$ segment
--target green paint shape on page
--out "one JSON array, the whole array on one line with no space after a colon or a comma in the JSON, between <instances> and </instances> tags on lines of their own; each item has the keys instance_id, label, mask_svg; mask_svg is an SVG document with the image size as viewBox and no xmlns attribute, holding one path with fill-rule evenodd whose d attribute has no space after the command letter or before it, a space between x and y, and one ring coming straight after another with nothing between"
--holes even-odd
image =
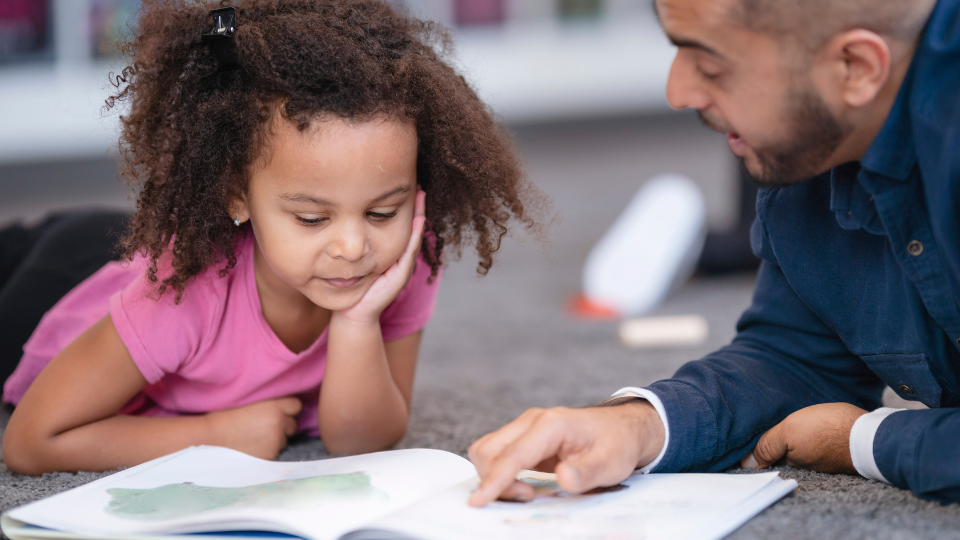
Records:
<instances>
[{"instance_id":1,"label":"green paint shape on page","mask_svg":"<svg viewBox=\"0 0 960 540\"><path fill-rule=\"evenodd\" d=\"M191 483L171 484L149 489L110 489L106 492L112 497L106 508L108 513L121 518L143 521L154 521L180 518L227 507L285 508L300 507L312 507L328 502L342 502L373 499L387 500L386 494L371 484L369 476L361 472L346 474L328 475L242 487L221 488L196 485Z\"/></svg>"}]
</instances>

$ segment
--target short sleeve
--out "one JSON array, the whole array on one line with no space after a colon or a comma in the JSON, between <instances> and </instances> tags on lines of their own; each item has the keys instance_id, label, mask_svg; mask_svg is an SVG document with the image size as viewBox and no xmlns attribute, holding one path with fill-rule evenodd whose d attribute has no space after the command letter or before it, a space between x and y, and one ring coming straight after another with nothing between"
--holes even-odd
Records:
<instances>
[{"instance_id":1,"label":"short sleeve","mask_svg":"<svg viewBox=\"0 0 960 540\"><path fill-rule=\"evenodd\" d=\"M404 289L399 293L397 297L383 312L380 317L381 331L385 342L391 341L405 337L423 329L432 316L441 279L441 268L431 280L431 267L421 255L417 261L413 275Z\"/></svg>"},{"instance_id":2,"label":"short sleeve","mask_svg":"<svg viewBox=\"0 0 960 540\"><path fill-rule=\"evenodd\" d=\"M209 336L221 309L217 293L203 274L189 284L179 304L175 303L175 292L168 291L157 299L155 285L142 273L124 289L114 294L110 299L110 313L120 338L128 350L135 364L149 384L155 384L166 374L175 373L202 348L205 336Z\"/></svg>"}]
</instances>

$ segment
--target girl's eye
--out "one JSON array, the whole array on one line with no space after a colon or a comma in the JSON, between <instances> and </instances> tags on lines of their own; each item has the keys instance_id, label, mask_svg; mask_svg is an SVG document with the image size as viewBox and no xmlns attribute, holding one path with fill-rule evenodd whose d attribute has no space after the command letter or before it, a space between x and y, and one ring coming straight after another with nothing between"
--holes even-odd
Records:
<instances>
[{"instance_id":1,"label":"girl's eye","mask_svg":"<svg viewBox=\"0 0 960 540\"><path fill-rule=\"evenodd\" d=\"M397 215L397 210L389 213L368 212L367 216L376 221L385 221L391 219Z\"/></svg>"},{"instance_id":2,"label":"girl's eye","mask_svg":"<svg viewBox=\"0 0 960 540\"><path fill-rule=\"evenodd\" d=\"M295 215L296 219L302 223L309 226L317 225L328 219L323 217L313 218L304 218L298 215Z\"/></svg>"}]
</instances>

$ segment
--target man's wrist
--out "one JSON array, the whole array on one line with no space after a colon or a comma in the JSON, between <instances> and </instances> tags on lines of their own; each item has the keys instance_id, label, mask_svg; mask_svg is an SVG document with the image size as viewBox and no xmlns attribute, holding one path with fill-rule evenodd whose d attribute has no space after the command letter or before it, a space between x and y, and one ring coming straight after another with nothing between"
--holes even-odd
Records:
<instances>
[{"instance_id":1,"label":"man's wrist","mask_svg":"<svg viewBox=\"0 0 960 540\"><path fill-rule=\"evenodd\" d=\"M630 416L638 423L636 427L641 445L640 454L635 468L641 470L656 460L664 447L665 429L655 408L649 401L639 398L619 405L615 407L631 410Z\"/></svg>"},{"instance_id":2,"label":"man's wrist","mask_svg":"<svg viewBox=\"0 0 960 540\"><path fill-rule=\"evenodd\" d=\"M642 445L641 455L637 464L640 473L648 473L654 470L662 460L669 444L669 425L663 405L658 396L650 390L645 388L628 387L622 389L600 404L605 407L617 406L630 404L643 407L640 411L644 416L643 420L642 431L639 435ZM648 418L655 412L656 419Z\"/></svg>"}]
</instances>

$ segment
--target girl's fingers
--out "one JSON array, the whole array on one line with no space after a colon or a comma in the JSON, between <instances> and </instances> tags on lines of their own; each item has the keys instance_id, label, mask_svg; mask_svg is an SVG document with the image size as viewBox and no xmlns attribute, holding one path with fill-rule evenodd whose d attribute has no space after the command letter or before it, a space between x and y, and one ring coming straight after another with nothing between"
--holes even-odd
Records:
<instances>
[{"instance_id":1,"label":"girl's fingers","mask_svg":"<svg viewBox=\"0 0 960 540\"><path fill-rule=\"evenodd\" d=\"M284 421L284 431L286 436L290 437L296 434L298 425L296 419L292 417L287 417Z\"/></svg>"},{"instance_id":2,"label":"girl's fingers","mask_svg":"<svg viewBox=\"0 0 960 540\"><path fill-rule=\"evenodd\" d=\"M425 192L419 190L416 195L415 206L415 212L412 224L412 233L403 257L398 261L407 274L412 274L413 267L421 246L425 224Z\"/></svg>"},{"instance_id":3,"label":"girl's fingers","mask_svg":"<svg viewBox=\"0 0 960 540\"><path fill-rule=\"evenodd\" d=\"M418 188L415 201L415 216L420 216L425 215L425 201L426 193Z\"/></svg>"},{"instance_id":4,"label":"girl's fingers","mask_svg":"<svg viewBox=\"0 0 960 540\"><path fill-rule=\"evenodd\" d=\"M302 401L295 397L287 397L276 400L283 415L292 416L296 416L303 410Z\"/></svg>"}]
</instances>

